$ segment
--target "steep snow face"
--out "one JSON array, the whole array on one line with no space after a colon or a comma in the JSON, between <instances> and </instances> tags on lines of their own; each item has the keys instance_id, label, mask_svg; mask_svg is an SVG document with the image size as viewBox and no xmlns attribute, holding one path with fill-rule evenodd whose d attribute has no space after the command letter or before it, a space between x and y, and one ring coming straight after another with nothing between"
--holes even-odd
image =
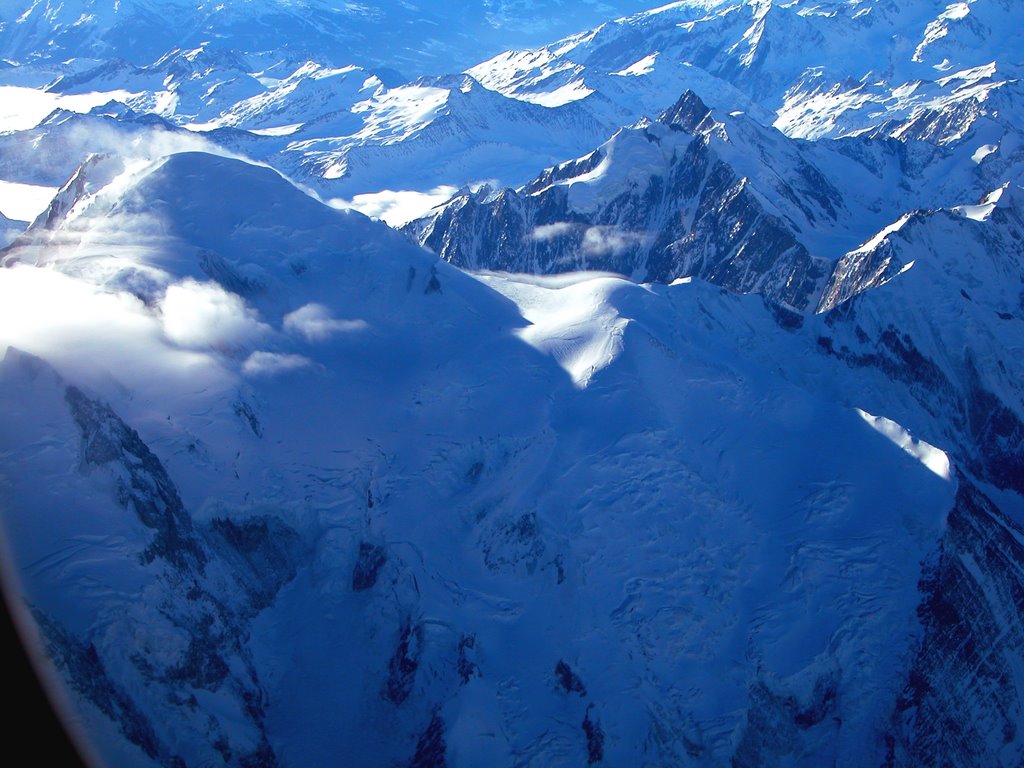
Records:
<instances>
[{"instance_id":1,"label":"steep snow face","mask_svg":"<svg viewBox=\"0 0 1024 768\"><path fill-rule=\"evenodd\" d=\"M418 269L422 278L434 269L432 257L407 244L399 234L356 213L332 210L283 179L276 171L230 158L199 152L184 152L153 162L126 163L115 157L95 157L76 173L5 258L5 264L25 263L57 269L115 290L128 290L147 302L156 301L176 280L212 281L280 318L291 309L288 296L295 282L308 283L311 301L338 289L348 293L370 287L373 270L361 268L388 248L413 260L398 267L400 288L405 291L406 267ZM225 195L222 184L245 193Z\"/></svg>"},{"instance_id":2,"label":"steep snow face","mask_svg":"<svg viewBox=\"0 0 1024 768\"><path fill-rule=\"evenodd\" d=\"M380 79L371 73L355 66L328 69L313 62L306 62L278 82L268 82L269 88L233 103L230 98L225 98L219 86L215 91L223 111L213 123L203 127L230 126L255 131L264 135L290 135L302 127L306 121L338 113L346 114L352 111L353 105L383 88ZM192 125L193 131L199 126Z\"/></svg>"},{"instance_id":3,"label":"steep snow face","mask_svg":"<svg viewBox=\"0 0 1024 768\"><path fill-rule=\"evenodd\" d=\"M0 275L1 391L0 438L5 537L51 656L101 754L114 765L325 764L342 752L355 764L671 764L698 753L707 761L879 764L896 732L899 745L925 743L932 720L895 719L913 670L953 659L953 641L919 610L921 567L950 536L946 515L955 508L969 528L978 517L956 499L969 480L941 477L868 425L853 407L838 405L751 350L770 335L795 361L834 362L803 347L808 334L779 328L778 309L697 281L645 286L604 274L543 278L464 274L356 213L339 212L310 199L271 170L202 153L187 153L135 169L96 159L6 256ZM1012 610L1011 594L985 594L996 618ZM974 704L931 698L936 718ZM1012 587L1020 580L993 558L983 565ZM1017 657L1004 649L989 663L1006 675ZM1007 526L998 510L985 506L989 526ZM975 536L957 533L956 547L977 548ZM976 744L966 755L983 759L995 754ZM896 419L891 407L862 409ZM1002 700L1020 701L1013 682ZM80 312L52 312L57 301ZM112 236L130 231L132 247Z\"/></svg>"},{"instance_id":4,"label":"steep snow face","mask_svg":"<svg viewBox=\"0 0 1024 768\"><path fill-rule=\"evenodd\" d=\"M482 281L512 299L528 323L518 334L526 343L555 360L571 377L577 387L586 388L597 373L613 363L623 349L624 333L629 320L621 315L612 300L615 293L625 287L623 279L613 275L597 273L572 275L568 277L541 277L485 273L479 276Z\"/></svg>"}]
</instances>

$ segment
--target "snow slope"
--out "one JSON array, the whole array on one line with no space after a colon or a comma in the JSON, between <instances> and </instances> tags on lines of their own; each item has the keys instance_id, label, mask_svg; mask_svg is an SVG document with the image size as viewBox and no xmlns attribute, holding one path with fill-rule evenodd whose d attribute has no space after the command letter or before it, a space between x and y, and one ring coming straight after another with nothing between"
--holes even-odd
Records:
<instances>
[{"instance_id":1,"label":"snow slope","mask_svg":"<svg viewBox=\"0 0 1024 768\"><path fill-rule=\"evenodd\" d=\"M92 163L5 259L1 280L5 359L3 424L4 526L28 599L97 748L112 763L326 764L341 750L356 764L673 763L698 753L709 761L877 764L927 626L919 616L921 565L936 552L967 476L944 479L872 428L853 408L837 404L745 350L778 322L757 297L735 297L698 281L648 287L603 274L548 278L464 274L356 213L337 212L305 196L271 170L201 153L184 153L136 169ZM53 305L81 307L81 323ZM911 723L900 737L929 732Z\"/></svg>"}]
</instances>

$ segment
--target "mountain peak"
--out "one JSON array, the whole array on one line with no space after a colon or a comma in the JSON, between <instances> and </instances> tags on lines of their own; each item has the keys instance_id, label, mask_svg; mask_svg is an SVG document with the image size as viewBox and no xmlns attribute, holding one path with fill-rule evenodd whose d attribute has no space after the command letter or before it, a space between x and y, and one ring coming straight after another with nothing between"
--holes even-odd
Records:
<instances>
[{"instance_id":1,"label":"mountain peak","mask_svg":"<svg viewBox=\"0 0 1024 768\"><path fill-rule=\"evenodd\" d=\"M660 114L658 120L662 123L671 127L677 127L690 134L696 133L711 113L710 109L697 94L688 88L673 105Z\"/></svg>"}]
</instances>

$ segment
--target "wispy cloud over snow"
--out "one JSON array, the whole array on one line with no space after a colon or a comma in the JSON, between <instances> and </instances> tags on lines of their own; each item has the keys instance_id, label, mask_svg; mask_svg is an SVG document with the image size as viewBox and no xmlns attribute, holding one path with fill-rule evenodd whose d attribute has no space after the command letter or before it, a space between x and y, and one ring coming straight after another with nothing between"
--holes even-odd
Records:
<instances>
[{"instance_id":1,"label":"wispy cloud over snow","mask_svg":"<svg viewBox=\"0 0 1024 768\"><path fill-rule=\"evenodd\" d=\"M587 225L570 222L555 222L550 224L540 225L534 228L528 238L537 242L544 242L572 235L578 236L581 231L580 248L586 256L601 256L617 254L640 243L646 236L642 233L633 232L607 225Z\"/></svg>"},{"instance_id":2,"label":"wispy cloud over snow","mask_svg":"<svg viewBox=\"0 0 1024 768\"><path fill-rule=\"evenodd\" d=\"M311 367L313 364L311 360L301 355L276 353L261 351L255 351L247 358L243 365L242 370L246 375L255 376L268 376Z\"/></svg>"},{"instance_id":3,"label":"wispy cloud over snow","mask_svg":"<svg viewBox=\"0 0 1024 768\"><path fill-rule=\"evenodd\" d=\"M0 86L0 130L6 131L25 130L33 127L56 109L63 109L76 112L87 112L91 109L115 99L123 101L134 95L125 90L120 90L72 95L21 86L6 86Z\"/></svg>"},{"instance_id":4,"label":"wispy cloud over snow","mask_svg":"<svg viewBox=\"0 0 1024 768\"><path fill-rule=\"evenodd\" d=\"M283 329L289 333L301 336L312 342L324 341L337 334L357 332L369 328L368 324L363 320L345 320L333 318L329 309L320 304L310 303L286 315L283 319Z\"/></svg>"},{"instance_id":5,"label":"wispy cloud over snow","mask_svg":"<svg viewBox=\"0 0 1024 768\"><path fill-rule=\"evenodd\" d=\"M214 355L179 347L170 343L158 314L131 293L110 291L53 270L24 266L0 269L0 358L9 344L44 358L70 377L88 384L96 384L100 378L111 374L128 386L143 386L159 392L163 386L175 388L185 376L191 383L206 386L223 386L230 375Z\"/></svg>"}]
</instances>

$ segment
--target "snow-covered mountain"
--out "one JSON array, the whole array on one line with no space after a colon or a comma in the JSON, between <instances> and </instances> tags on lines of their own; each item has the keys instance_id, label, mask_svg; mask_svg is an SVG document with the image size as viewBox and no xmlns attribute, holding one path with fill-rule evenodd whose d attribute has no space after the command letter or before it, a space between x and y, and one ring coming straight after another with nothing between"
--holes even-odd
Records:
<instances>
[{"instance_id":1,"label":"snow-covered mountain","mask_svg":"<svg viewBox=\"0 0 1024 768\"><path fill-rule=\"evenodd\" d=\"M306 57L337 66L352 64L387 66L414 76L440 71L457 71L510 44L535 45L603 20L609 16L644 10L643 0L585 0L573 3L553 0L410 3L399 0L384 0L371 4L317 0L239 0L187 2L183 0L43 0L28 2L5 0L0 5L0 47L9 61L59 63L71 57L126 61L141 67L175 49L188 50L207 44L219 51L275 52L279 56ZM460 21L451 23L456 12Z\"/></svg>"},{"instance_id":2,"label":"snow-covered mountain","mask_svg":"<svg viewBox=\"0 0 1024 768\"><path fill-rule=\"evenodd\" d=\"M748 158L743 148L738 151L726 125L716 121L698 97L689 91L657 121L625 129L590 154L548 170L520 190L466 192L408 227L410 232L445 259L464 267L540 273L602 268L647 281L669 282L678 277L699 276L740 292L759 290L786 304L802 308L817 298L827 272L827 262L798 241L799 233L821 220L836 228L843 204L841 194L814 168L783 142L774 157L762 155L762 173L753 179L738 172L729 157Z\"/></svg>"},{"instance_id":3,"label":"snow-covered mountain","mask_svg":"<svg viewBox=\"0 0 1024 768\"><path fill-rule=\"evenodd\" d=\"M794 140L739 113L716 115L690 90L654 122L644 119L578 159L553 166L519 189L464 191L405 228L411 236L447 260L467 268L546 273L603 268L646 281L670 282L676 278L698 276L739 292L758 292L794 309L815 309L829 280L833 294L842 275L830 278L835 269L842 270L905 212L976 200L996 186L1021 181L1019 159L1008 163L967 156L973 144L939 147L919 139L896 140L865 136L815 143ZM830 294L821 307L830 308L842 300Z\"/></svg>"},{"instance_id":4,"label":"snow-covered mountain","mask_svg":"<svg viewBox=\"0 0 1024 768\"><path fill-rule=\"evenodd\" d=\"M313 37L262 20L261 13L283 13L303 24L312 23L302 4L234 3L204 17L222 33L180 40L146 57L93 58L88 36L66 44L79 55L69 60L23 56L0 74L0 83L44 86L56 108L105 92L138 114L155 114L242 155L270 163L327 199L339 199L400 225L463 187L523 185L543 168L582 155L641 117L655 118L689 89L723 115L738 111L794 137L817 138L856 134L935 142L1012 165L1019 182L1021 111L1013 34L989 32L1020 27L1013 6L981 0L953 13L918 3L910 10L880 2L806 6L799 3L678 3L620 20L545 48L507 53L468 69L468 76L431 76L408 82L389 65L336 46L321 51ZM62 29L72 6L37 3L22 22L8 22L4 30L25 30L36 23ZM236 16L303 45L263 47L262 38L231 33ZM127 4L109 18L96 12L79 26L109 25L139 4ZM912 48L881 43L885 29L922 42ZM828 50L828 66L808 66L804 50ZM339 25L364 12L348 5L335 20ZM919 207L955 204L944 198L921 203ZM7 182L34 183L5 171ZM63 173L68 175L86 156L81 153ZM89 151L105 151L100 138ZM851 55L850 39L863 46ZM983 185L992 189L1010 177ZM163 38L144 37L155 46Z\"/></svg>"},{"instance_id":5,"label":"snow-covered mountain","mask_svg":"<svg viewBox=\"0 0 1024 768\"><path fill-rule=\"evenodd\" d=\"M782 759L874 765L891 749L928 756L946 718L972 718L983 735L1018 719L1019 607L1001 557L1019 564L1023 536L977 485L975 466L948 435L949 454L909 437L896 423L829 400L825 388L761 359L760 336L844 381L846 365L806 331L780 328L776 312L756 298L731 296L698 281L654 288L595 273L555 279L467 276L358 214L335 211L305 196L271 170L203 153L185 153L135 170L99 158L80 172L4 261L5 400L22 406L4 411L6 534L40 630L100 753L113 764L326 764L341 750L357 764L678 763L691 759L757 765ZM1003 703L979 720L993 688L975 683L943 610L965 614L959 632L999 626L983 638ZM962 552L982 553L996 531L1006 540L998 552L972 563L1010 590L935 597L921 581L956 579ZM1022 753L1016 736L1000 747L964 736L954 765ZM967 694L950 698L924 684L940 666L962 677ZM53 314L39 297L82 308L77 316ZM916 694L930 709L913 712L907 701Z\"/></svg>"},{"instance_id":6,"label":"snow-covered mountain","mask_svg":"<svg viewBox=\"0 0 1024 768\"><path fill-rule=\"evenodd\" d=\"M308 125L290 136L292 140L277 162L284 170L326 192L346 197L402 185L404 189L429 190L440 183L500 179L505 183L520 183L531 177L538 163L557 161L606 136L609 129L586 110L572 104L553 109L511 100L484 88L467 75L421 79L412 84L382 90L354 106L352 114L358 114L361 124L351 135L341 136L332 123Z\"/></svg>"},{"instance_id":7,"label":"snow-covered mountain","mask_svg":"<svg viewBox=\"0 0 1024 768\"><path fill-rule=\"evenodd\" d=\"M641 112L656 113L677 96L679 82L693 79L695 90L713 106L746 109L749 102L763 114L773 114L777 125L789 135L811 138L840 135L877 125L881 112L907 116L927 109L967 101L983 104L989 95L1019 76L1022 20L1020 4L1004 0L893 2L889 0L699 0L681 0L635 16L621 19L536 50L507 52L468 70L481 82L510 96L550 104L585 98L594 91Z\"/></svg>"},{"instance_id":8,"label":"snow-covered mountain","mask_svg":"<svg viewBox=\"0 0 1024 768\"><path fill-rule=\"evenodd\" d=\"M178 134L173 143L214 144L249 158L268 162L329 200L378 195L385 200L398 191L435 197L415 210L414 215L453 194L460 186L485 182L520 184L532 177L538 165L552 164L603 141L615 128L576 103L550 109L503 96L482 87L467 75L420 78L416 82L386 86L378 75L357 67L327 68L309 61L281 68L278 79L249 74L256 64L211 58L204 49L175 56L145 68L100 66L78 75L61 76L47 87L55 110L33 127L3 135L6 180L21 183L52 183L53 174L64 179L88 156L124 144L155 145L150 154L156 156L166 148L168 131ZM62 106L70 100L109 92L111 101L91 107L85 115ZM44 145L49 172L42 172L33 156Z\"/></svg>"},{"instance_id":9,"label":"snow-covered mountain","mask_svg":"<svg viewBox=\"0 0 1024 768\"><path fill-rule=\"evenodd\" d=\"M539 48L508 52L454 75L416 71L491 44L472 24L558 35L596 2L544 16L557 2L469 4L463 27L443 21L444 5L254 2L173 6L182 23L169 26L149 2L0 3L0 213L17 197L39 196L38 215L0 218L0 563L70 724L97 764L112 766L721 766L1020 766L1024 761L1024 192L1020 97L1020 7L1009 1L889 3L884 0L683 0Z\"/></svg>"}]
</instances>

